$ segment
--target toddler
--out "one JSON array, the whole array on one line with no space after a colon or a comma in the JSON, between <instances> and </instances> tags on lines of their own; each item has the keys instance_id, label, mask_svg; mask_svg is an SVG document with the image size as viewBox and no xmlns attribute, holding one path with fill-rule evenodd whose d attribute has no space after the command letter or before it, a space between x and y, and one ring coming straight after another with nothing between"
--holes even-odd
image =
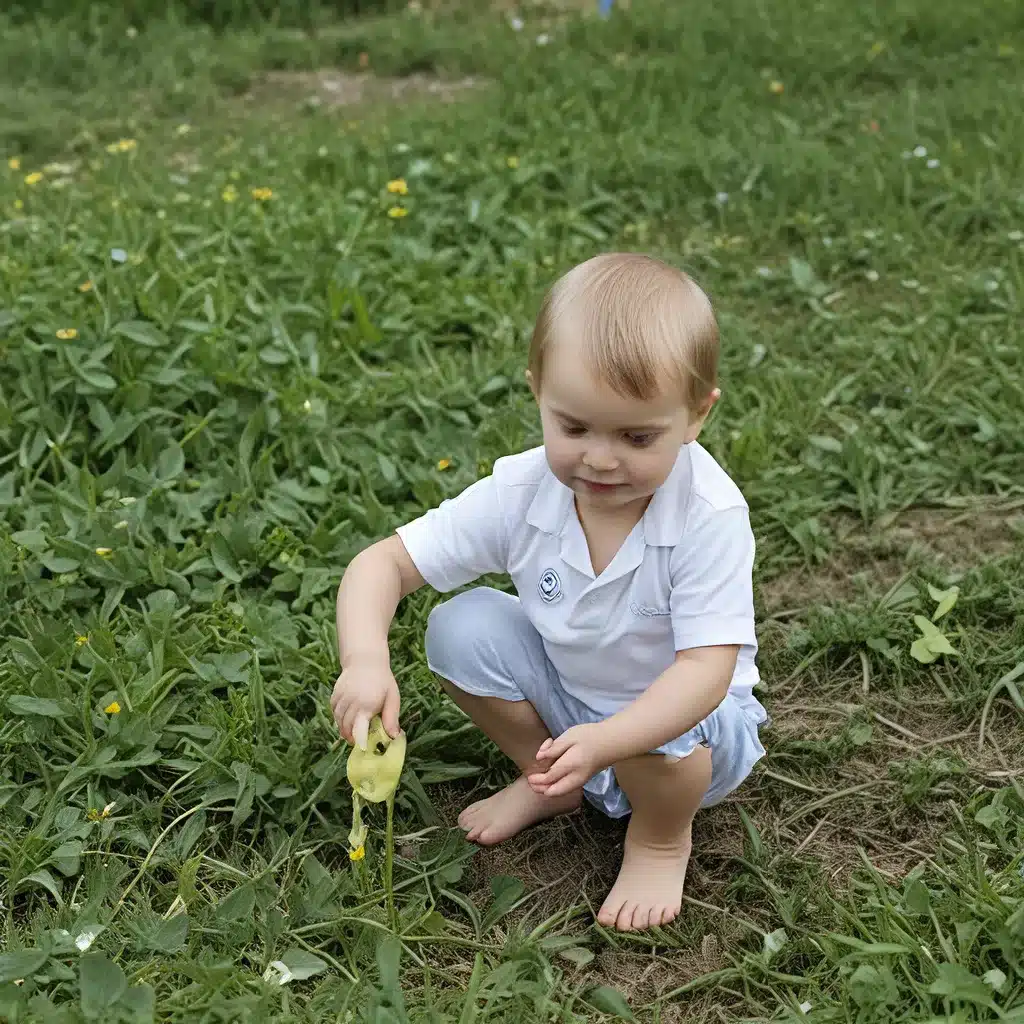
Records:
<instances>
[{"instance_id":1,"label":"toddler","mask_svg":"<svg viewBox=\"0 0 1024 1024\"><path fill-rule=\"evenodd\" d=\"M628 932L668 923L680 912L695 812L733 792L764 753L757 730L768 717L752 691L758 682L751 575L755 545L743 496L696 438L717 398L718 330L709 300L689 276L645 255L612 253L592 258L561 277L544 300L531 341L527 378L540 410L544 446L496 460L491 474L353 558L338 593L337 620L342 670L332 696L333 715L345 740L365 744L367 721L378 712L389 735L399 733L399 692L389 664L388 630L400 599L427 584L444 594L489 573L509 574L518 596L478 586L434 607L426 625L427 662L453 700L522 772L505 790L465 808L458 821L471 841L496 844L538 821L579 808L584 797L610 817L630 815L619 876L598 914L600 924Z\"/></svg>"}]
</instances>

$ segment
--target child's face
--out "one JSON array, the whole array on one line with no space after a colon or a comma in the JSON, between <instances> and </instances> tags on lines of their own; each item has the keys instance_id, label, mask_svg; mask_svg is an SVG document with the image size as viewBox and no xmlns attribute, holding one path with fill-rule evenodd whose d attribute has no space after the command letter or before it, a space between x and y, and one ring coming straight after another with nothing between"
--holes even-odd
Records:
<instances>
[{"instance_id":1,"label":"child's face","mask_svg":"<svg viewBox=\"0 0 1024 1024\"><path fill-rule=\"evenodd\" d=\"M580 505L592 510L609 511L643 504L665 482L675 463L681 446L696 439L718 392L710 398L703 409L689 413L678 394L668 392L648 400L623 397L590 373L572 344L552 344L546 356L542 382L529 381L539 404L547 459L554 476L573 491Z\"/></svg>"}]
</instances>

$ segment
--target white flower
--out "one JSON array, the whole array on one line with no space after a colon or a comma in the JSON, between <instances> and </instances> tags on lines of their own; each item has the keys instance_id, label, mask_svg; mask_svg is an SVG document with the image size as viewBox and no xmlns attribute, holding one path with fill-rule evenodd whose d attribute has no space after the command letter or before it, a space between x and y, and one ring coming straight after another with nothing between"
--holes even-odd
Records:
<instances>
[{"instance_id":1,"label":"white flower","mask_svg":"<svg viewBox=\"0 0 1024 1024\"><path fill-rule=\"evenodd\" d=\"M90 947L95 939L100 933L101 929L97 928L88 928L76 937L75 942L76 947L82 952L87 951Z\"/></svg>"},{"instance_id":2,"label":"white flower","mask_svg":"<svg viewBox=\"0 0 1024 1024\"><path fill-rule=\"evenodd\" d=\"M930 169L937 169L940 165L940 161L936 158L932 158L927 161L926 166Z\"/></svg>"},{"instance_id":3,"label":"white flower","mask_svg":"<svg viewBox=\"0 0 1024 1024\"><path fill-rule=\"evenodd\" d=\"M550 36L546 33L540 33L536 38L536 44L539 46L546 46L550 41Z\"/></svg>"},{"instance_id":4,"label":"white flower","mask_svg":"<svg viewBox=\"0 0 1024 1024\"><path fill-rule=\"evenodd\" d=\"M762 278L769 278L773 276L773 270L766 266L760 266L756 268L756 274Z\"/></svg>"},{"instance_id":5,"label":"white flower","mask_svg":"<svg viewBox=\"0 0 1024 1024\"><path fill-rule=\"evenodd\" d=\"M1015 242L1019 242L1024 240L1024 231L1016 230L1011 230L1007 236L1008 240Z\"/></svg>"},{"instance_id":6,"label":"white flower","mask_svg":"<svg viewBox=\"0 0 1024 1024\"><path fill-rule=\"evenodd\" d=\"M866 270L865 276L867 280L873 282L877 282L880 276L877 270L873 269Z\"/></svg>"},{"instance_id":7,"label":"white flower","mask_svg":"<svg viewBox=\"0 0 1024 1024\"><path fill-rule=\"evenodd\" d=\"M833 239L829 236L823 236L822 243L825 247L830 248L833 243Z\"/></svg>"},{"instance_id":8,"label":"white flower","mask_svg":"<svg viewBox=\"0 0 1024 1024\"><path fill-rule=\"evenodd\" d=\"M916 279L903 279L900 284L905 288L909 290L915 290L919 288L920 284Z\"/></svg>"},{"instance_id":9,"label":"white flower","mask_svg":"<svg viewBox=\"0 0 1024 1024\"><path fill-rule=\"evenodd\" d=\"M110 251L110 256L111 260L117 263L123 263L127 261L128 255L124 249L120 248L112 248Z\"/></svg>"},{"instance_id":10,"label":"white flower","mask_svg":"<svg viewBox=\"0 0 1024 1024\"><path fill-rule=\"evenodd\" d=\"M127 520L122 520L115 524L115 529L122 530L128 528L129 524Z\"/></svg>"},{"instance_id":11,"label":"white flower","mask_svg":"<svg viewBox=\"0 0 1024 1024\"><path fill-rule=\"evenodd\" d=\"M293 974L283 961L277 960L271 963L263 974L264 981L276 981L277 984L283 986L293 979Z\"/></svg>"},{"instance_id":12,"label":"white flower","mask_svg":"<svg viewBox=\"0 0 1024 1024\"><path fill-rule=\"evenodd\" d=\"M727 203L729 199L729 193L724 191L717 192L715 197L718 204L723 205Z\"/></svg>"},{"instance_id":13,"label":"white flower","mask_svg":"<svg viewBox=\"0 0 1024 1024\"><path fill-rule=\"evenodd\" d=\"M799 1008L803 1014L807 1014L812 1008L812 1004L808 1001L800 1003Z\"/></svg>"},{"instance_id":14,"label":"white flower","mask_svg":"<svg viewBox=\"0 0 1024 1024\"><path fill-rule=\"evenodd\" d=\"M985 287L986 291L993 292L998 290L999 285L998 281L992 279L988 279L985 283Z\"/></svg>"},{"instance_id":15,"label":"white flower","mask_svg":"<svg viewBox=\"0 0 1024 1024\"><path fill-rule=\"evenodd\" d=\"M923 145L919 145L914 148L913 152L913 156L919 159L925 158L927 155L927 149Z\"/></svg>"},{"instance_id":16,"label":"white flower","mask_svg":"<svg viewBox=\"0 0 1024 1024\"><path fill-rule=\"evenodd\" d=\"M514 31L518 32L523 30L524 26L523 20L517 16L511 17L509 22L510 26Z\"/></svg>"},{"instance_id":17,"label":"white flower","mask_svg":"<svg viewBox=\"0 0 1024 1024\"><path fill-rule=\"evenodd\" d=\"M303 408L306 413L311 413L313 408L312 403L309 399L306 399L303 404Z\"/></svg>"}]
</instances>

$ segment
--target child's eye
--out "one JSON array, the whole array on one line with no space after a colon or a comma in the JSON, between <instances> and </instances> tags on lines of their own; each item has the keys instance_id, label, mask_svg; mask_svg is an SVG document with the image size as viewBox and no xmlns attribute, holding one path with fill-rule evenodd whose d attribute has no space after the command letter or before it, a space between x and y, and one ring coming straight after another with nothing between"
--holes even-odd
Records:
<instances>
[{"instance_id":1,"label":"child's eye","mask_svg":"<svg viewBox=\"0 0 1024 1024\"><path fill-rule=\"evenodd\" d=\"M628 442L635 447L647 447L656 439L657 435L653 433L631 433L626 435Z\"/></svg>"},{"instance_id":2,"label":"child's eye","mask_svg":"<svg viewBox=\"0 0 1024 1024\"><path fill-rule=\"evenodd\" d=\"M563 424L563 430L566 435L570 437L577 437L582 436L585 432L585 427L578 425L573 425Z\"/></svg>"}]
</instances>

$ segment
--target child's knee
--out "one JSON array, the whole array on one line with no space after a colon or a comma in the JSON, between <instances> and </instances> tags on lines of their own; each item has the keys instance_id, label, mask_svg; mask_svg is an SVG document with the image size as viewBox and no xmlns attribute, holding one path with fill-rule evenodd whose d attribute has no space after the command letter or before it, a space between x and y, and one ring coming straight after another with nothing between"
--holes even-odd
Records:
<instances>
[{"instance_id":1,"label":"child's knee","mask_svg":"<svg viewBox=\"0 0 1024 1024\"><path fill-rule=\"evenodd\" d=\"M438 674L447 679L459 679L478 669L482 657L486 660L487 654L493 648L496 636L509 629L510 615L509 603L515 603L515 599L506 594L487 588L477 588L462 593L434 607L428 617L424 641L428 665Z\"/></svg>"}]
</instances>

